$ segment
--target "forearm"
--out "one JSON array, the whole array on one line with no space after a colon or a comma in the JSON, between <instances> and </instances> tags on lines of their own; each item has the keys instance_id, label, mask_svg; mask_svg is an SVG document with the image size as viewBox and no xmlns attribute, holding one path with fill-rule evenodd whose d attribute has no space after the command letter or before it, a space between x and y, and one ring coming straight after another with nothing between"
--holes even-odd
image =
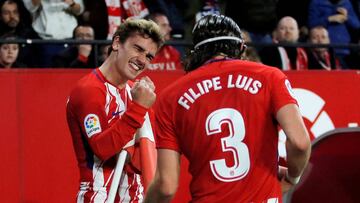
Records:
<instances>
[{"instance_id":1,"label":"forearm","mask_svg":"<svg viewBox=\"0 0 360 203\"><path fill-rule=\"evenodd\" d=\"M146 195L145 200L146 203L167 203L171 201L177 190L178 185L178 181L180 173L180 154L175 151L167 149L158 149L157 168L154 180L150 186Z\"/></svg>"},{"instance_id":2,"label":"forearm","mask_svg":"<svg viewBox=\"0 0 360 203\"><path fill-rule=\"evenodd\" d=\"M287 160L288 172L289 176L293 177L297 177L301 175L308 162L310 155L310 146L305 148L301 149L297 147L292 143L288 141L286 141Z\"/></svg>"},{"instance_id":3,"label":"forearm","mask_svg":"<svg viewBox=\"0 0 360 203\"><path fill-rule=\"evenodd\" d=\"M120 152L127 143L132 140L137 129L141 127L144 121L144 117L147 111L147 109L140 106L140 105L133 103L126 112L122 115L121 119L120 119L109 128L98 134L90 138L89 142L92 149L96 155L102 160L106 160L111 157Z\"/></svg>"},{"instance_id":4,"label":"forearm","mask_svg":"<svg viewBox=\"0 0 360 203\"><path fill-rule=\"evenodd\" d=\"M296 177L300 176L306 165L309 159L311 148L310 138L297 106L293 104L288 104L283 107L278 111L277 115L277 119L280 125L283 129L287 137L286 142L287 164L288 168L288 172L291 177Z\"/></svg>"},{"instance_id":5,"label":"forearm","mask_svg":"<svg viewBox=\"0 0 360 203\"><path fill-rule=\"evenodd\" d=\"M173 196L172 195L168 195L164 194L165 193L161 191L160 188L158 180L156 180L149 186L148 190L147 195L146 195L144 203L166 203L170 202Z\"/></svg>"}]
</instances>

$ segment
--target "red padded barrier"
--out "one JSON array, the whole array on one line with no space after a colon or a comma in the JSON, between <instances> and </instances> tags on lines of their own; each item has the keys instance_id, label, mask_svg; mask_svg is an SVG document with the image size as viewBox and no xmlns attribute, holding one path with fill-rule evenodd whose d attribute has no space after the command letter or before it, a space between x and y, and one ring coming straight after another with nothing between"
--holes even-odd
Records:
<instances>
[{"instance_id":1,"label":"red padded barrier","mask_svg":"<svg viewBox=\"0 0 360 203\"><path fill-rule=\"evenodd\" d=\"M78 186L78 172L70 135L66 124L65 107L67 96L77 80L92 70L64 69L15 69L11 70L0 70L0 121L1 125L0 144L0 153L2 157L0 167L0 202L20 202L53 203L74 202ZM319 127L314 124L324 123L329 128L340 128L347 127L349 123L360 124L360 77L357 71L328 72L322 71L305 71L303 72L286 72L294 88L309 91L322 99L325 103L316 110L318 111L314 118L306 118L306 122L314 137L319 136ZM157 93L181 76L182 72L154 72L145 73L155 82ZM188 187L190 177L187 171L188 162L184 159L182 166L179 191L173 202L184 202L190 199Z\"/></svg>"}]
</instances>

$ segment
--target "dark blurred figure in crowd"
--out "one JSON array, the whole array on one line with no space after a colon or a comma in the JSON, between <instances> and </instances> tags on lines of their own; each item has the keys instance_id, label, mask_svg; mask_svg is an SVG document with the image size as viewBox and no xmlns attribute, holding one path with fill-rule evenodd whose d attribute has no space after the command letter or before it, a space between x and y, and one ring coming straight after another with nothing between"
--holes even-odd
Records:
<instances>
[{"instance_id":1,"label":"dark blurred figure in crowd","mask_svg":"<svg viewBox=\"0 0 360 203\"><path fill-rule=\"evenodd\" d=\"M308 68L308 62L307 55L304 49L300 47L289 47L291 46L285 47L280 46L276 47L264 47L259 53L261 59L264 64L277 67L283 70L304 70ZM297 44L299 37L299 32L298 25L295 19L289 16L284 16L279 22L274 32L273 41L276 43L282 43Z\"/></svg>"},{"instance_id":2,"label":"dark blurred figure in crowd","mask_svg":"<svg viewBox=\"0 0 360 203\"><path fill-rule=\"evenodd\" d=\"M225 15L230 17L243 29L248 31L253 42L266 43L272 43L271 33L276 26L277 20L276 8L278 0L226 0Z\"/></svg>"},{"instance_id":3,"label":"dark blurred figure in crowd","mask_svg":"<svg viewBox=\"0 0 360 203\"><path fill-rule=\"evenodd\" d=\"M309 14L308 18L309 28L312 28L319 25L324 26L328 30L331 43L337 43L346 44L352 41L350 33L353 31L356 31L360 29L360 22L349 0L311 0L309 7ZM347 69L347 65L345 60L346 56L350 54L350 50L347 48L334 48L335 53L339 60L343 69Z\"/></svg>"},{"instance_id":4,"label":"dark blurred figure in crowd","mask_svg":"<svg viewBox=\"0 0 360 203\"><path fill-rule=\"evenodd\" d=\"M10 69L11 68L26 67L26 65L18 61L18 57L20 48L19 44L13 43L8 43L4 42L6 43L0 43L0 68ZM16 39L16 36L11 34L8 34L1 37L0 38L2 40L6 40L10 39L11 40Z\"/></svg>"},{"instance_id":5,"label":"dark blurred figure in crowd","mask_svg":"<svg viewBox=\"0 0 360 203\"><path fill-rule=\"evenodd\" d=\"M90 1L84 1L85 9L83 13L78 17L78 20L79 24L87 24L91 26L94 30L95 34L95 39L103 40L107 38L108 31L109 27L108 23L103 23L108 21L108 13L106 5L106 1L102 0L92 0Z\"/></svg>"},{"instance_id":6,"label":"dark blurred figure in crowd","mask_svg":"<svg viewBox=\"0 0 360 203\"><path fill-rule=\"evenodd\" d=\"M308 69L315 69L326 70L339 69L341 68L338 60L336 59L332 48L328 49L327 47L320 47L316 48L309 48L307 49L308 61ZM309 38L308 42L312 44L330 44L330 40L329 37L328 32L325 27L319 26L315 26L317 27L312 28L309 33Z\"/></svg>"},{"instance_id":7,"label":"dark blurred figure in crowd","mask_svg":"<svg viewBox=\"0 0 360 203\"><path fill-rule=\"evenodd\" d=\"M155 13L159 11L159 10L163 12L168 18L168 19L172 28L172 32L171 33L174 38L179 39L184 39L185 31L185 25L186 27L185 21L188 19L185 19L186 13L189 7L189 5L194 3L194 0L193 1L185 0L144 0L144 2L148 8L150 13Z\"/></svg>"},{"instance_id":8,"label":"dark blurred figure in crowd","mask_svg":"<svg viewBox=\"0 0 360 203\"><path fill-rule=\"evenodd\" d=\"M180 53L174 46L168 45L163 45L149 65L149 70L166 70L170 71L175 70L183 70L183 67L181 61L181 57ZM171 33L172 29L170 25L169 21L167 17L164 13L160 12L156 12L147 16L146 19L152 20L153 21L159 25L160 29L161 32L164 38L165 42L171 40Z\"/></svg>"},{"instance_id":9,"label":"dark blurred figure in crowd","mask_svg":"<svg viewBox=\"0 0 360 203\"><path fill-rule=\"evenodd\" d=\"M75 44L71 46L53 57L53 66L56 67L87 68L96 68L93 45L89 44ZM78 25L74 31L73 38L77 40L94 40L95 36L94 35L94 31L92 27L88 25Z\"/></svg>"},{"instance_id":10,"label":"dark blurred figure in crowd","mask_svg":"<svg viewBox=\"0 0 360 203\"><path fill-rule=\"evenodd\" d=\"M260 56L258 54L257 49L256 51L255 47L247 46L247 47L244 52L241 59L246 60L257 62L261 62ZM252 41L252 40L248 31L244 30L242 30L243 38L245 42L245 44L251 43Z\"/></svg>"},{"instance_id":11,"label":"dark blurred figure in crowd","mask_svg":"<svg viewBox=\"0 0 360 203\"><path fill-rule=\"evenodd\" d=\"M109 52L110 44L103 44L105 45L101 45L99 49L98 60L98 64L102 64L106 59L109 55L110 51Z\"/></svg>"}]
</instances>

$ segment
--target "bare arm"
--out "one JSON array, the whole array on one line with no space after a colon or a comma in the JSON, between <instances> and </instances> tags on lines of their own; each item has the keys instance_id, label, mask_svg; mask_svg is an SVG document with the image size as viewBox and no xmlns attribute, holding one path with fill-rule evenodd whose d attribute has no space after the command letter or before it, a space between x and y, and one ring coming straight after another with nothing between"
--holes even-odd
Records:
<instances>
[{"instance_id":1,"label":"bare arm","mask_svg":"<svg viewBox=\"0 0 360 203\"><path fill-rule=\"evenodd\" d=\"M175 151L167 149L159 149L158 151L157 168L154 180L150 186L148 190L147 194L145 198L145 203L167 203L171 201L176 192L178 186L178 182L180 171L180 154Z\"/></svg>"},{"instance_id":2,"label":"bare arm","mask_svg":"<svg viewBox=\"0 0 360 203\"><path fill-rule=\"evenodd\" d=\"M287 172L290 178L295 178L301 176L302 173L308 162L310 156L311 150L310 139L307 130L305 126L298 108L295 104L287 104L281 108L277 113L276 118L282 128L287 136L286 145L287 158L288 170Z\"/></svg>"}]
</instances>

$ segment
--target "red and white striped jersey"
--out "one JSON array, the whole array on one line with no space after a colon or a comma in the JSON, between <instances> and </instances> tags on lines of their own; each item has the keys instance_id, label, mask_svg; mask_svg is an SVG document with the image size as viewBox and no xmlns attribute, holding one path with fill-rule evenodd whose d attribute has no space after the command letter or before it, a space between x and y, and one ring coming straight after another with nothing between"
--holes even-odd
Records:
<instances>
[{"instance_id":1,"label":"red and white striped jersey","mask_svg":"<svg viewBox=\"0 0 360 203\"><path fill-rule=\"evenodd\" d=\"M278 129L275 117L278 110L283 106L290 103L298 103L291 95L290 84L286 77L280 70L258 63L229 59L210 61L205 65L189 73L172 84L160 94L155 110L156 114L156 142L157 148L171 149L183 153L189 161L189 171L192 176L190 187L193 202L276 202L281 201L281 188L277 177L278 167Z\"/></svg>"},{"instance_id":2,"label":"red and white striped jersey","mask_svg":"<svg viewBox=\"0 0 360 203\"><path fill-rule=\"evenodd\" d=\"M142 126L147 109L132 101L130 91L132 83L128 83L125 88L121 89L118 88L105 79L99 69L96 69L81 79L72 91L67 104L67 115L68 125L70 129L77 158L80 172L80 188L77 198L77 202L105 202L110 188L117 158L116 156L121 150L133 137L136 130ZM123 173L124 178L121 182L115 202L141 202L144 196L142 180L137 169L131 163L125 165Z\"/></svg>"}]
</instances>

